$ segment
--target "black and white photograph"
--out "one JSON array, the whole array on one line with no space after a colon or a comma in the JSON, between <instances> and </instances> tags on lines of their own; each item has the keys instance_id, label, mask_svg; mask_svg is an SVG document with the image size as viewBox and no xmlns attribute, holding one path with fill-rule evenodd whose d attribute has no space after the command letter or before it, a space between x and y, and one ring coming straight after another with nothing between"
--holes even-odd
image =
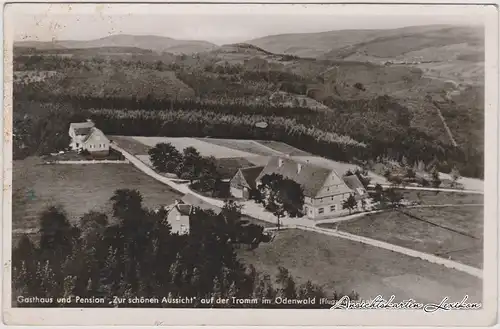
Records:
<instances>
[{"instance_id":1,"label":"black and white photograph","mask_svg":"<svg viewBox=\"0 0 500 329\"><path fill-rule=\"evenodd\" d=\"M498 43L488 48L488 40L498 41L498 27L487 31L488 7L463 10L410 6L378 6L372 12L369 6L302 5L48 4L10 4L4 11L10 42L6 42L5 81L4 149L9 148L9 182L4 184L4 240L8 237L7 281L9 314L48 309L108 309L100 317L124 309L204 309L208 310L275 309L297 311L329 310L331 325L337 311L393 311L471 319L496 297L497 243L496 193L497 162L498 141L496 132L487 133L486 126L498 125L497 100L488 101L489 75L498 80ZM21 317L12 322L23 325Z\"/></svg>"}]
</instances>

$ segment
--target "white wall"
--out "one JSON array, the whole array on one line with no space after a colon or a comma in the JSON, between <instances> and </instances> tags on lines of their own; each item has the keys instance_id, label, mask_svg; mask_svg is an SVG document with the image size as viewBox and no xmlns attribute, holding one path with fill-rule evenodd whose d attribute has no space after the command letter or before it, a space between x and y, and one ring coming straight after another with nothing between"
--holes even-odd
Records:
<instances>
[{"instance_id":1,"label":"white wall","mask_svg":"<svg viewBox=\"0 0 500 329\"><path fill-rule=\"evenodd\" d=\"M233 197L242 198L243 196L243 190L238 188L232 187L230 187L230 191L231 195L235 196Z\"/></svg>"}]
</instances>

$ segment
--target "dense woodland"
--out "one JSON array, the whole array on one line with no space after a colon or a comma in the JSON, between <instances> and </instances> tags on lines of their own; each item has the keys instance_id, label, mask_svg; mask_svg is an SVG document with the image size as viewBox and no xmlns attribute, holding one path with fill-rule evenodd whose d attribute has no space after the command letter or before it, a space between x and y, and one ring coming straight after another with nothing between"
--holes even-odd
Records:
<instances>
[{"instance_id":1,"label":"dense woodland","mask_svg":"<svg viewBox=\"0 0 500 329\"><path fill-rule=\"evenodd\" d=\"M39 216L40 239L36 243L26 236L22 237L18 245L13 252L13 303L17 302L17 296L48 298L53 297L52 303L18 303L20 307L225 307L264 307L261 303L249 305L201 304L201 298L272 298L278 297L295 298L321 298L326 296L335 299L339 297L335 292L326 292L320 287L310 282L297 284L286 268L279 268L272 276L257 272L251 265L247 266L237 260L235 252L235 242L245 245L245 235L241 235L240 214L238 205L227 203L220 214L197 209L191 217L191 234L181 236L170 233L170 226L166 220L166 210L160 208L156 211L143 207L141 194L134 190L117 190L111 199L114 213L110 219L105 214L92 211L84 215L76 225L70 224L62 208L50 207ZM197 297L193 304L130 304L126 302L113 306L113 295L124 298L143 297ZM106 297L106 304L77 304L73 298L71 303L58 302L57 297L71 297ZM266 308L281 307L291 307L286 305L265 305ZM329 307L317 303L314 307ZM261 234L263 230L253 230L257 234ZM351 298L358 298L353 292ZM250 236L248 240L255 240Z\"/></svg>"},{"instance_id":2,"label":"dense woodland","mask_svg":"<svg viewBox=\"0 0 500 329\"><path fill-rule=\"evenodd\" d=\"M330 101L335 110L329 111L316 111L302 107L290 108L251 106L240 104L228 105L200 104L194 101L182 101L116 97L55 96L40 93L35 90L15 94L15 112L23 114L22 108L33 106L65 109L65 113L54 114L65 127L57 128L44 132L44 138L54 138L58 143L48 148L55 150L64 144L62 133L66 133L68 123L76 117L91 117L106 134L154 136L186 136L223 138L266 139L281 141L314 154L335 160L353 162L361 164L377 161L382 158L388 158L400 161L404 158L411 163L422 161L426 164L436 165L441 171L448 172L455 166L463 176L482 177L483 169L482 154L470 150L466 153L460 149L439 142L422 132L408 126L411 115L406 109L388 97L380 97L370 100L340 101ZM44 122L35 123L31 118L19 118L14 127L21 130L35 129L31 132L34 144L44 141L36 134L36 124L48 125ZM268 122L268 128L264 129L255 126L260 122ZM39 152L45 147L31 147Z\"/></svg>"}]
</instances>

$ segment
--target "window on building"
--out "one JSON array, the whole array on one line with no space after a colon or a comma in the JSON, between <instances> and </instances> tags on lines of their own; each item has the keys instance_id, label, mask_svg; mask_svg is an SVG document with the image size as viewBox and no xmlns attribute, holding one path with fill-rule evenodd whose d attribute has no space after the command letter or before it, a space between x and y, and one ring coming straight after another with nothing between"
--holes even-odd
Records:
<instances>
[{"instance_id":1,"label":"window on building","mask_svg":"<svg viewBox=\"0 0 500 329\"><path fill-rule=\"evenodd\" d=\"M330 207L330 211L332 212L336 211L336 209L335 205L331 205Z\"/></svg>"},{"instance_id":2,"label":"window on building","mask_svg":"<svg viewBox=\"0 0 500 329\"><path fill-rule=\"evenodd\" d=\"M321 214L325 213L324 212L324 208L322 207L318 209L318 213Z\"/></svg>"}]
</instances>

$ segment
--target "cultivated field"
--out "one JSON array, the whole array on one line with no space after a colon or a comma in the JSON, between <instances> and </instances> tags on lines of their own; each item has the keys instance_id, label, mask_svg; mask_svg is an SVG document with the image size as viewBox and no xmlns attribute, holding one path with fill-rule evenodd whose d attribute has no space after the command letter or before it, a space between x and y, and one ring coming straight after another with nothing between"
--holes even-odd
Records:
<instances>
[{"instance_id":1,"label":"cultivated field","mask_svg":"<svg viewBox=\"0 0 500 329\"><path fill-rule=\"evenodd\" d=\"M442 207L404 209L400 211L389 211L365 216L360 218L338 223L339 230L391 243L397 245L447 258L476 267L481 268L483 263L483 208L479 206L458 206L456 207ZM336 227L336 224L323 224L322 227Z\"/></svg>"},{"instance_id":2,"label":"cultivated field","mask_svg":"<svg viewBox=\"0 0 500 329\"><path fill-rule=\"evenodd\" d=\"M202 156L213 156L217 158L226 158L243 157L254 156L254 154L225 147L205 142L196 138L180 137L172 138L174 137L142 137L134 136L133 139L145 145L150 147L154 147L158 143L170 143L179 150L181 151L187 147L193 147L197 149Z\"/></svg>"},{"instance_id":3,"label":"cultivated field","mask_svg":"<svg viewBox=\"0 0 500 329\"><path fill-rule=\"evenodd\" d=\"M202 138L200 138L201 141L220 146L240 151L251 153L257 155L267 156L278 155L282 154L282 153L271 148L267 147L256 141L250 140L226 139Z\"/></svg>"},{"instance_id":4,"label":"cultivated field","mask_svg":"<svg viewBox=\"0 0 500 329\"><path fill-rule=\"evenodd\" d=\"M75 221L86 212L93 210L111 211L109 200L116 189L131 188L140 191L144 199L144 205L148 207L154 207L161 204L168 205L181 196L165 185L144 174L130 164L110 164L68 165L64 164L50 165L43 165L41 159L36 157L31 157L26 159L14 161L13 170L13 231L19 233L29 229L37 229L38 214L48 206L55 205L62 205L71 220Z\"/></svg>"},{"instance_id":5,"label":"cultivated field","mask_svg":"<svg viewBox=\"0 0 500 329\"><path fill-rule=\"evenodd\" d=\"M257 249L251 251L245 250L239 250L238 255L245 263L252 264L259 270L273 275L277 274L277 266L283 266L289 269L294 278L301 283L310 280L324 286L326 292L348 293L353 290L359 293L361 298L369 298L381 294L387 299L394 294L398 300L411 298L424 302L440 302L444 296L449 296L452 301L461 300L466 293L472 300L479 301L481 297L482 285L481 280L467 274L425 261L378 248L347 240L328 236L317 233L297 230L287 230L279 232L272 243L261 244Z\"/></svg>"},{"instance_id":6,"label":"cultivated field","mask_svg":"<svg viewBox=\"0 0 500 329\"><path fill-rule=\"evenodd\" d=\"M257 142L265 146L283 154L287 154L291 156L307 156L312 155L302 150L289 145L288 144L276 141L264 140L260 140Z\"/></svg>"}]
</instances>

